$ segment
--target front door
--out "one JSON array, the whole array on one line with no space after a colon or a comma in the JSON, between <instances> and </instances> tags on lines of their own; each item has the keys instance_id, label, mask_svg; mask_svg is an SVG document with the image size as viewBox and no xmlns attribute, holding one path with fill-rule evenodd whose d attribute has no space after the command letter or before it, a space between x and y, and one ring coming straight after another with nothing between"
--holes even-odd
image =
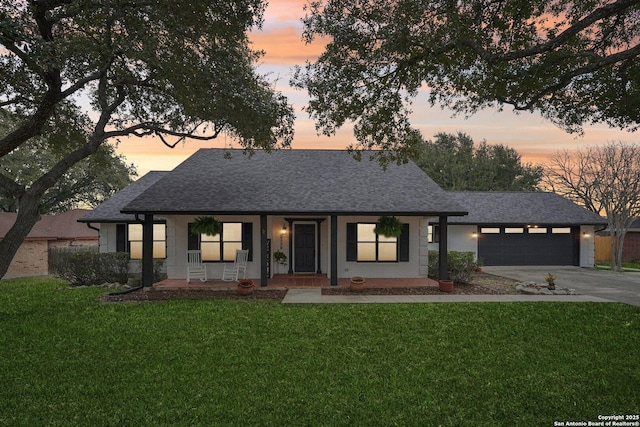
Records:
<instances>
[{"instance_id":1,"label":"front door","mask_svg":"<svg viewBox=\"0 0 640 427\"><path fill-rule=\"evenodd\" d=\"M294 266L296 273L311 272L315 272L315 224L294 224L294 259L295 257Z\"/></svg>"}]
</instances>

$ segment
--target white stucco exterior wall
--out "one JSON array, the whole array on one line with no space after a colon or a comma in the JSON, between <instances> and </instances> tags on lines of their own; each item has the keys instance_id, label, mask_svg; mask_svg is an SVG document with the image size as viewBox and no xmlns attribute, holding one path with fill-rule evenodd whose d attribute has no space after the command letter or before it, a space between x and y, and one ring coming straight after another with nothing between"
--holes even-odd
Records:
<instances>
[{"instance_id":1,"label":"white stucco exterior wall","mask_svg":"<svg viewBox=\"0 0 640 427\"><path fill-rule=\"evenodd\" d=\"M580 226L580 267L594 267L595 263L595 226Z\"/></svg>"}]
</instances>

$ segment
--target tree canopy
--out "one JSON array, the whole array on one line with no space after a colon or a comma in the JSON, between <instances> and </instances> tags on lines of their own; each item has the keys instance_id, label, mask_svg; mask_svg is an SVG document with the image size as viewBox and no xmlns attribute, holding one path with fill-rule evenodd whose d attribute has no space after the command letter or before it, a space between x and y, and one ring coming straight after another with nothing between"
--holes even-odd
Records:
<instances>
[{"instance_id":1,"label":"tree canopy","mask_svg":"<svg viewBox=\"0 0 640 427\"><path fill-rule=\"evenodd\" d=\"M466 2L406 0L383 2L372 0L319 0L311 2L304 20L306 41L310 42L318 37L329 40L324 52L316 61L298 69L291 83L307 90L311 98L307 109L321 133L330 135L347 122L353 122L357 149L381 148L388 151L387 160L402 160L411 154L411 145L418 141L410 124L411 103L420 90L427 90L431 104L439 103L457 113L472 114L482 108L512 106L517 111L537 111L554 123L570 132L580 132L584 124L599 123L630 130L638 129L640 115L640 0L555 0L508 1L474 0Z\"/></svg>"},{"instance_id":2,"label":"tree canopy","mask_svg":"<svg viewBox=\"0 0 640 427\"><path fill-rule=\"evenodd\" d=\"M635 219L640 216L640 145L617 142L601 146L590 147L572 152L566 150L557 153L551 160L545 170L545 182L552 190L600 215L606 215L611 233L612 270L621 271L622 253L625 234Z\"/></svg>"},{"instance_id":3,"label":"tree canopy","mask_svg":"<svg viewBox=\"0 0 640 427\"><path fill-rule=\"evenodd\" d=\"M453 134L440 133L435 136L435 141L425 141L417 144L413 158L414 162L441 187L446 190L459 191L535 191L542 178L543 167L534 166L529 163L522 164L521 157L514 149L501 145L489 145L485 140L476 145L470 136L463 133Z\"/></svg>"},{"instance_id":4,"label":"tree canopy","mask_svg":"<svg viewBox=\"0 0 640 427\"><path fill-rule=\"evenodd\" d=\"M27 0L0 3L0 109L18 119L16 126L0 136L0 159L39 134L50 140L63 155L51 168L26 187L0 172L0 187L20 201L17 222L0 243L0 277L4 274L19 245L38 218L42 197L72 166L96 151L103 142L121 137L156 136L169 147L187 138L208 140L224 134L234 137L242 147L270 149L289 146L293 136L294 111L283 95L275 91L267 79L256 72L255 65L262 53L251 48L246 32L260 27L266 2L259 0L238 0L177 2L173 0L138 1L96 0Z\"/></svg>"}]
</instances>

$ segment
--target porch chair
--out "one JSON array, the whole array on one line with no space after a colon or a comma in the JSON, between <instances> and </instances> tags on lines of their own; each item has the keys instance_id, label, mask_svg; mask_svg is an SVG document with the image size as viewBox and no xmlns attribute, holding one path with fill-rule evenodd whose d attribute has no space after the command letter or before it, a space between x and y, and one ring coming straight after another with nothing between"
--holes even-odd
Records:
<instances>
[{"instance_id":1,"label":"porch chair","mask_svg":"<svg viewBox=\"0 0 640 427\"><path fill-rule=\"evenodd\" d=\"M244 279L246 275L246 268L248 257L248 250L236 250L235 261L232 263L225 263L223 272L222 281L237 281L241 273L242 275L241 279Z\"/></svg>"},{"instance_id":2,"label":"porch chair","mask_svg":"<svg viewBox=\"0 0 640 427\"><path fill-rule=\"evenodd\" d=\"M206 267L202 261L201 250L187 250L187 283L190 283L191 279L198 279L202 282L205 282L207 279L207 274Z\"/></svg>"}]
</instances>

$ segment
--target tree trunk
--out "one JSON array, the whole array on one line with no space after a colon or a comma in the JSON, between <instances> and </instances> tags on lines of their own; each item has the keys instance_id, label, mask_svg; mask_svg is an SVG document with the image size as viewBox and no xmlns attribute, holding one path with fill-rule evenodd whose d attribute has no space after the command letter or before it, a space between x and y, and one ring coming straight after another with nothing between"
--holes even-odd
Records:
<instances>
[{"instance_id":1,"label":"tree trunk","mask_svg":"<svg viewBox=\"0 0 640 427\"><path fill-rule=\"evenodd\" d=\"M624 234L612 230L611 239L611 268L613 271L620 272L622 269L622 261L624 238Z\"/></svg>"},{"instance_id":2,"label":"tree trunk","mask_svg":"<svg viewBox=\"0 0 640 427\"><path fill-rule=\"evenodd\" d=\"M20 201L20 205L17 217L15 223L0 242L0 278L4 277L8 270L10 264L21 245L33 227L40 220L39 207L39 200L31 195L26 194Z\"/></svg>"}]
</instances>

